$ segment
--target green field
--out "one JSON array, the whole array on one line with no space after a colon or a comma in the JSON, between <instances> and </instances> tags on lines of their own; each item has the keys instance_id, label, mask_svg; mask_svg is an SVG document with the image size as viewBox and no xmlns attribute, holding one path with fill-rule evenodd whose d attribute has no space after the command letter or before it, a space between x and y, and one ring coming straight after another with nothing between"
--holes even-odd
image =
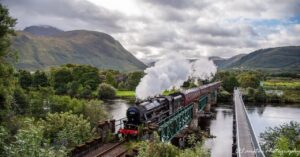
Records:
<instances>
[{"instance_id":1,"label":"green field","mask_svg":"<svg viewBox=\"0 0 300 157\"><path fill-rule=\"evenodd\" d=\"M267 80L269 81L264 81L263 83L263 87L266 89L277 89L288 90L286 89L295 90L300 90L300 80Z\"/></svg>"},{"instance_id":2,"label":"green field","mask_svg":"<svg viewBox=\"0 0 300 157\"><path fill-rule=\"evenodd\" d=\"M275 80L274 78L263 82L262 81L263 88L267 90L279 90L283 92L283 95L281 96L276 96L278 97L274 99L278 99L282 102L289 103L299 103L300 101L300 80L298 79L290 79L292 78L286 79L280 79L276 78ZM269 94L268 97L270 98L275 96L273 94L273 96Z\"/></svg>"},{"instance_id":3,"label":"green field","mask_svg":"<svg viewBox=\"0 0 300 157\"><path fill-rule=\"evenodd\" d=\"M121 98L126 97L135 97L135 91L122 91L118 90L117 92L116 90L116 96Z\"/></svg>"}]
</instances>

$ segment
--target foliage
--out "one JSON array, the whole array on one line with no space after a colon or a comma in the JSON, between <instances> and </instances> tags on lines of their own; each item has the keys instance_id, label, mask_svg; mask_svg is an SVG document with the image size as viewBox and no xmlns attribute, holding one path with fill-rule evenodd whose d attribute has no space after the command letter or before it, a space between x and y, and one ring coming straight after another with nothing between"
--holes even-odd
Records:
<instances>
[{"instance_id":1,"label":"foliage","mask_svg":"<svg viewBox=\"0 0 300 157\"><path fill-rule=\"evenodd\" d=\"M103 106L101 101L95 100L91 100L87 102L86 102L83 109L83 115L88 118L92 126L96 126L100 120L101 121L102 121L108 118L108 114Z\"/></svg>"},{"instance_id":2,"label":"foliage","mask_svg":"<svg viewBox=\"0 0 300 157\"><path fill-rule=\"evenodd\" d=\"M13 75L14 72L12 67L9 63L9 62L14 60L15 56L14 58L15 53L10 49L11 42L10 41L11 36L15 34L15 32L13 28L16 23L16 19L14 19L10 17L8 9L3 5L0 2L0 123L9 116L11 106L10 106L13 100L12 98L14 81L15 81Z\"/></svg>"},{"instance_id":3,"label":"foliage","mask_svg":"<svg viewBox=\"0 0 300 157\"><path fill-rule=\"evenodd\" d=\"M104 83L103 83L99 85L98 98L103 99L110 99L115 97L116 93L116 92L115 88L108 84Z\"/></svg>"},{"instance_id":4,"label":"foliage","mask_svg":"<svg viewBox=\"0 0 300 157\"><path fill-rule=\"evenodd\" d=\"M285 123L277 127L271 128L271 127L266 130L265 132L260 134L261 141L261 145L263 150L267 156L273 155L272 154L272 150L273 152L276 148L285 149L284 143L286 138L288 141L288 146L289 150L292 150L296 148L297 136L300 136L300 124L296 122L291 121L290 123Z\"/></svg>"},{"instance_id":5,"label":"foliage","mask_svg":"<svg viewBox=\"0 0 300 157\"><path fill-rule=\"evenodd\" d=\"M141 72L136 71L138 72L133 72L128 74L128 77L126 82L126 86L128 90L135 90L135 89L139 83L141 79L144 75L144 74L145 73Z\"/></svg>"},{"instance_id":6,"label":"foliage","mask_svg":"<svg viewBox=\"0 0 300 157\"><path fill-rule=\"evenodd\" d=\"M10 37L11 35L15 35L14 27L16 23L16 20L9 16L9 12L7 8L2 5L4 4L0 4L0 64L6 62L6 59L12 57L13 54L10 48L11 43L10 41Z\"/></svg>"},{"instance_id":7,"label":"foliage","mask_svg":"<svg viewBox=\"0 0 300 157\"><path fill-rule=\"evenodd\" d=\"M254 97L256 102L265 102L266 100L266 94L263 88L261 87L259 87L256 91Z\"/></svg>"},{"instance_id":8,"label":"foliage","mask_svg":"<svg viewBox=\"0 0 300 157\"><path fill-rule=\"evenodd\" d=\"M54 95L50 97L49 104L52 113L53 112L64 112L73 111L75 113L82 113L84 104L84 102L85 101L74 98L72 98L68 96L60 96Z\"/></svg>"},{"instance_id":9,"label":"foliage","mask_svg":"<svg viewBox=\"0 0 300 157\"><path fill-rule=\"evenodd\" d=\"M81 90L79 94L79 98L87 99L91 99L93 97L92 92L92 88L91 90L90 86L87 86L85 87Z\"/></svg>"},{"instance_id":10,"label":"foliage","mask_svg":"<svg viewBox=\"0 0 300 157\"><path fill-rule=\"evenodd\" d=\"M88 86L90 87L92 91L96 90L98 86L99 83L100 85L101 80L98 73L98 69L94 67L87 65L75 65L72 70L72 74L74 79L78 80L78 84L79 83L85 87Z\"/></svg>"},{"instance_id":11,"label":"foliage","mask_svg":"<svg viewBox=\"0 0 300 157\"><path fill-rule=\"evenodd\" d=\"M167 143L155 141L156 142L142 142L139 147L139 153L138 157L174 157L179 155L180 150L173 145L169 143Z\"/></svg>"},{"instance_id":12,"label":"foliage","mask_svg":"<svg viewBox=\"0 0 300 157\"><path fill-rule=\"evenodd\" d=\"M34 124L33 119L27 119L25 122L26 126L18 131L18 133L14 136L15 140L15 141L11 143L8 147L4 148L8 156L17 156L32 157L43 156L47 157L56 156L66 156L66 153L63 147L59 147L61 148L57 150L50 146L48 141L43 137L44 131L44 126L40 125Z\"/></svg>"},{"instance_id":13,"label":"foliage","mask_svg":"<svg viewBox=\"0 0 300 157\"><path fill-rule=\"evenodd\" d=\"M29 101L28 97L25 93L22 88L17 88L14 90L13 99L14 97L14 102L12 106L14 111L18 114L23 114L28 113L29 105Z\"/></svg>"},{"instance_id":14,"label":"foliage","mask_svg":"<svg viewBox=\"0 0 300 157\"><path fill-rule=\"evenodd\" d=\"M169 143L162 142L158 141L144 141L139 144L139 153L138 157L209 157L210 155L210 153L205 150L202 145L202 143L197 142L193 148L189 148L182 150L181 150L175 146Z\"/></svg>"},{"instance_id":15,"label":"foliage","mask_svg":"<svg viewBox=\"0 0 300 157\"><path fill-rule=\"evenodd\" d=\"M245 88L249 87L256 88L260 85L260 82L259 75L255 73L251 72L244 72L237 76L239 83L241 87Z\"/></svg>"},{"instance_id":16,"label":"foliage","mask_svg":"<svg viewBox=\"0 0 300 157\"><path fill-rule=\"evenodd\" d=\"M202 143L198 142L197 142L193 148L189 148L184 150L183 152L182 150L178 156L179 157L210 157L210 153L205 150L202 145L203 145Z\"/></svg>"},{"instance_id":17,"label":"foliage","mask_svg":"<svg viewBox=\"0 0 300 157\"><path fill-rule=\"evenodd\" d=\"M27 89L32 86L33 78L31 74L29 74L31 73L25 70L20 70L19 73L19 83L20 85L23 89Z\"/></svg>"},{"instance_id":18,"label":"foliage","mask_svg":"<svg viewBox=\"0 0 300 157\"><path fill-rule=\"evenodd\" d=\"M106 81L104 82L114 87L117 87L117 83L116 80L114 76L111 72L107 72L106 75L106 80L105 78Z\"/></svg>"},{"instance_id":19,"label":"foliage","mask_svg":"<svg viewBox=\"0 0 300 157\"><path fill-rule=\"evenodd\" d=\"M67 84L73 80L72 74L70 69L64 67L62 68L56 69L52 69L51 72L52 80L54 89L56 90L56 94L62 95L67 93Z\"/></svg>"},{"instance_id":20,"label":"foliage","mask_svg":"<svg viewBox=\"0 0 300 157\"><path fill-rule=\"evenodd\" d=\"M222 88L221 88L220 92L218 92L217 96L217 100L221 102L228 102L232 100L231 98L232 98L231 94Z\"/></svg>"},{"instance_id":21,"label":"foliage","mask_svg":"<svg viewBox=\"0 0 300 157\"><path fill-rule=\"evenodd\" d=\"M292 151L289 147L289 141L286 137L282 136L280 137L279 137L275 144L275 149L273 155L272 153L272 157L299 157L300 155L300 150L299 148L297 153L297 149L293 150Z\"/></svg>"},{"instance_id":22,"label":"foliage","mask_svg":"<svg viewBox=\"0 0 300 157\"><path fill-rule=\"evenodd\" d=\"M37 70L39 71L36 71L33 75L33 79L32 86L37 88L38 87L44 87L48 86L49 82L48 78L45 72L41 71Z\"/></svg>"},{"instance_id":23,"label":"foliage","mask_svg":"<svg viewBox=\"0 0 300 157\"><path fill-rule=\"evenodd\" d=\"M68 148L70 148L82 143L88 140L93 137L94 133L94 132L91 127L89 122L85 119L84 119L82 115L78 116L73 114L70 112L66 112L64 113L60 113L48 114L46 118L41 124L45 126L45 130L44 134L47 139L50 139L50 142L58 147L64 146Z\"/></svg>"},{"instance_id":24,"label":"foliage","mask_svg":"<svg viewBox=\"0 0 300 157\"><path fill-rule=\"evenodd\" d=\"M222 82L223 87L226 91L231 92L233 92L235 86L236 88L239 84L235 76L231 75L231 76L224 78L224 80Z\"/></svg>"},{"instance_id":25,"label":"foliage","mask_svg":"<svg viewBox=\"0 0 300 157\"><path fill-rule=\"evenodd\" d=\"M6 144L8 143L9 137L9 133L7 129L5 127L1 126L0 127L0 156L7 156L6 151Z\"/></svg>"}]
</instances>

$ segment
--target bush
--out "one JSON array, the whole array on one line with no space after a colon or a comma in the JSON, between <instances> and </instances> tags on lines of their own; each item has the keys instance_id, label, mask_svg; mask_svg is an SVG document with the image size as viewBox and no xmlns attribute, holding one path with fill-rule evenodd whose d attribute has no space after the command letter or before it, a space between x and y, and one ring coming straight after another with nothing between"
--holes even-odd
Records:
<instances>
[{"instance_id":1,"label":"bush","mask_svg":"<svg viewBox=\"0 0 300 157\"><path fill-rule=\"evenodd\" d=\"M64 146L68 148L74 147L75 146L79 144L81 144L90 139L94 136L94 130L92 130L90 123L85 119L84 119L82 115L80 116L75 115L69 112L65 112L67 113L60 113L48 114L45 120L46 121L41 122L44 127L45 125L45 130L44 134L46 138L50 140L51 143L58 146L59 147Z\"/></svg>"},{"instance_id":2,"label":"bush","mask_svg":"<svg viewBox=\"0 0 300 157\"><path fill-rule=\"evenodd\" d=\"M217 94L217 98L218 102L227 102L231 101L232 96L231 95L231 94L222 88L220 92Z\"/></svg>"},{"instance_id":3,"label":"bush","mask_svg":"<svg viewBox=\"0 0 300 157\"><path fill-rule=\"evenodd\" d=\"M288 149L291 150L295 149L299 147L300 147L299 142L297 138L298 137L300 136L300 124L296 122L291 121L290 123L285 123L277 127L272 128L270 127L263 133L260 134L261 143L260 141L260 143L264 152L266 156L271 156L273 151L276 149L283 149L282 147L280 148L280 143L283 143L283 141L287 141Z\"/></svg>"},{"instance_id":4,"label":"bush","mask_svg":"<svg viewBox=\"0 0 300 157\"><path fill-rule=\"evenodd\" d=\"M116 93L116 92L115 88L108 84L104 83L103 83L99 85L98 96L99 99L111 99L115 97Z\"/></svg>"},{"instance_id":5,"label":"bush","mask_svg":"<svg viewBox=\"0 0 300 157\"><path fill-rule=\"evenodd\" d=\"M84 106L83 113L84 116L87 117L92 125L92 126L96 126L100 120L101 121L104 120L108 118L108 115L101 101L96 100L93 100L86 102Z\"/></svg>"}]
</instances>

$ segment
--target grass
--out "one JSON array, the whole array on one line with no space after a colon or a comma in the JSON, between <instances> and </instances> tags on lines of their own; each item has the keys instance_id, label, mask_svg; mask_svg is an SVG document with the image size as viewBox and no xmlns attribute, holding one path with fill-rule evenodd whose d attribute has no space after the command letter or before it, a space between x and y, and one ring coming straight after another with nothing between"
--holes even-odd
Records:
<instances>
[{"instance_id":1,"label":"grass","mask_svg":"<svg viewBox=\"0 0 300 157\"><path fill-rule=\"evenodd\" d=\"M283 91L283 94L284 95L275 97L275 99L277 99L281 101L281 102L290 103L299 103L300 101L300 80L298 79L291 79L293 78L287 79L282 79L274 78L263 82L263 85L264 89L269 90L279 90ZM274 97L272 95L272 94L267 96L270 98Z\"/></svg>"},{"instance_id":2,"label":"grass","mask_svg":"<svg viewBox=\"0 0 300 157\"><path fill-rule=\"evenodd\" d=\"M116 96L121 98L128 97L126 98L131 97L135 97L135 91L123 91L117 90L116 92Z\"/></svg>"},{"instance_id":3,"label":"grass","mask_svg":"<svg viewBox=\"0 0 300 157\"><path fill-rule=\"evenodd\" d=\"M263 83L263 87L266 89L277 89L288 90L286 89L295 90L300 90L300 80L267 80L269 81L264 81Z\"/></svg>"}]
</instances>

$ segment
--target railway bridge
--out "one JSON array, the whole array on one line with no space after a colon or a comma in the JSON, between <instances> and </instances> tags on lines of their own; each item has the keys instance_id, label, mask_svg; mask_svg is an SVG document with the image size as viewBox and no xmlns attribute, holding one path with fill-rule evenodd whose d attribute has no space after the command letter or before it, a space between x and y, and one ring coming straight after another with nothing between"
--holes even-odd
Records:
<instances>
[{"instance_id":1,"label":"railway bridge","mask_svg":"<svg viewBox=\"0 0 300 157\"><path fill-rule=\"evenodd\" d=\"M185 106L181 108L174 113L158 122L158 130L160 137L161 141L168 142L170 141L180 132L188 125L193 123L194 120L210 112L211 106L217 103L217 97L218 91L221 86L221 82L217 82L199 87L198 92L194 97L192 93L188 95L191 96L193 101L188 101ZM246 109L242 99L242 96L239 89L235 89L233 99L234 103L233 108L234 108L233 129L233 135L232 156L235 157L264 157L264 156L254 132L253 128ZM110 150L120 149L119 153L123 155L122 153L126 152L123 147L119 146L119 143L110 145L118 145L116 148L107 146L108 144L105 145L101 144L101 140L100 138L100 143L92 140L90 145L82 145L79 149L75 149L73 156L105 156L104 153L110 152L114 153L115 152ZM113 126L113 130L118 130L118 128L122 127L122 123L119 123L125 120L123 119L117 121L113 121L113 123L105 123L109 129L109 126ZM108 147L108 149L102 150L106 146ZM193 91L187 91L185 92L193 93ZM103 138L107 137L103 135L100 137ZM92 143L99 143L96 145Z\"/></svg>"},{"instance_id":2,"label":"railway bridge","mask_svg":"<svg viewBox=\"0 0 300 157\"><path fill-rule=\"evenodd\" d=\"M234 103L234 110L233 131L233 146L232 148L233 152L233 156L242 157L265 157L265 156L260 146L256 135L255 134L251 121L249 118L248 114L243 101L241 93L239 89L235 89L234 91L234 95L233 99Z\"/></svg>"},{"instance_id":3,"label":"railway bridge","mask_svg":"<svg viewBox=\"0 0 300 157\"><path fill-rule=\"evenodd\" d=\"M182 130L188 125L192 122L193 119L198 119L200 115L203 115L210 112L210 110L211 106L216 104L217 102L217 93L221 85L220 81L215 83L211 84L210 84L206 86L206 85L200 87L201 89L200 91L201 95L192 102L179 110L175 113L159 122L159 132L161 141L166 142L170 141L171 140Z\"/></svg>"}]
</instances>

